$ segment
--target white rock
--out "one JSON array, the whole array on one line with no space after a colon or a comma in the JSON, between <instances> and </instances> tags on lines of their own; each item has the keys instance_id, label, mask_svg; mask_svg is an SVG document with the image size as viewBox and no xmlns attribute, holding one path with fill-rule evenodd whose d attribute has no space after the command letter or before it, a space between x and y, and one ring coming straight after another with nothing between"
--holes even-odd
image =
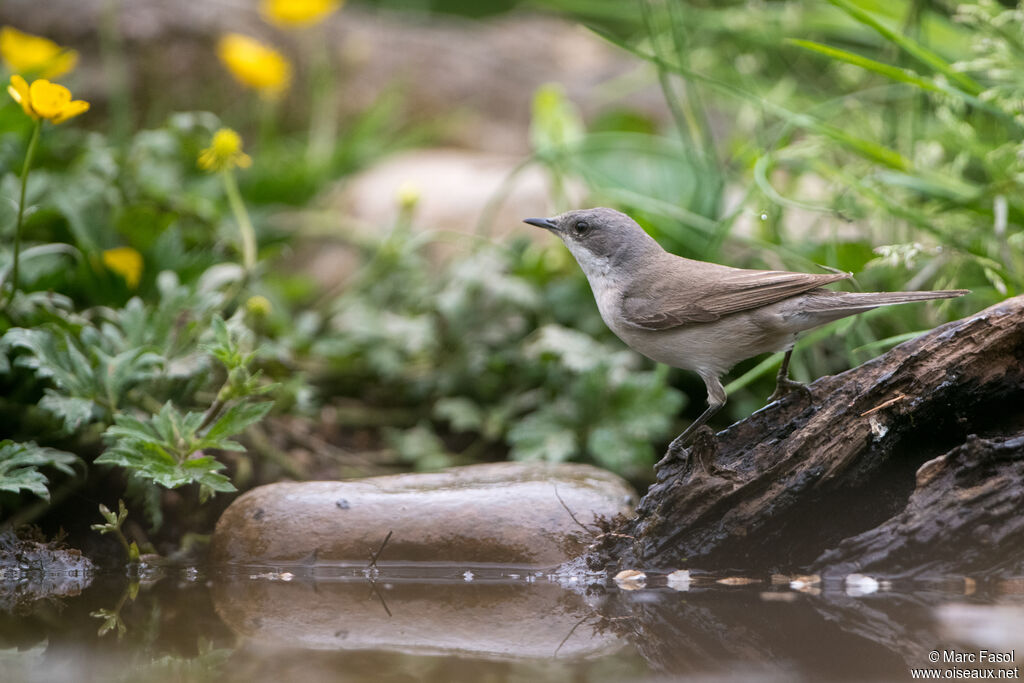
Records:
<instances>
[{"instance_id":1,"label":"white rock","mask_svg":"<svg viewBox=\"0 0 1024 683\"><path fill-rule=\"evenodd\" d=\"M667 575L666 579L669 587L677 591L687 591L689 590L691 578L689 570L677 570Z\"/></svg>"},{"instance_id":2,"label":"white rock","mask_svg":"<svg viewBox=\"0 0 1024 683\"><path fill-rule=\"evenodd\" d=\"M855 573L849 575L845 578L846 594L855 597L871 594L877 592L879 588L879 582L874 578L864 575Z\"/></svg>"},{"instance_id":3,"label":"white rock","mask_svg":"<svg viewBox=\"0 0 1024 683\"><path fill-rule=\"evenodd\" d=\"M622 570L614 578L617 585L624 590L637 590L646 586L646 577L644 572L637 570Z\"/></svg>"}]
</instances>

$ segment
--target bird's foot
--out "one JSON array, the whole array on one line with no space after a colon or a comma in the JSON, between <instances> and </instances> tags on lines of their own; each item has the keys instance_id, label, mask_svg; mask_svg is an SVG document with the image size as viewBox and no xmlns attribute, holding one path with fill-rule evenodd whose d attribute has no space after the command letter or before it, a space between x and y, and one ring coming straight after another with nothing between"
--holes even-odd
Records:
<instances>
[{"instance_id":1,"label":"bird's foot","mask_svg":"<svg viewBox=\"0 0 1024 683\"><path fill-rule=\"evenodd\" d=\"M782 398L795 391L799 392L805 395L809 400L813 399L812 392L806 384L786 378L778 378L777 385L773 393L767 398L767 403L772 403Z\"/></svg>"},{"instance_id":2,"label":"bird's foot","mask_svg":"<svg viewBox=\"0 0 1024 683\"><path fill-rule=\"evenodd\" d=\"M709 439L714 440L714 433L708 426L694 423L672 441L668 447L665 456L657 463L656 468L667 464L676 458L683 459L689 455L689 449L686 447L697 440L703 441ZM698 436L703 437L698 440Z\"/></svg>"},{"instance_id":3,"label":"bird's foot","mask_svg":"<svg viewBox=\"0 0 1024 683\"><path fill-rule=\"evenodd\" d=\"M670 467L677 459L685 464L689 461L690 452L686 445L692 440L694 429L688 428L671 442L666 450L665 454L654 466L657 480L661 481L668 477L670 471L678 471Z\"/></svg>"},{"instance_id":4,"label":"bird's foot","mask_svg":"<svg viewBox=\"0 0 1024 683\"><path fill-rule=\"evenodd\" d=\"M678 460L685 464L689 459L690 451L677 437L668 447L665 454L654 466L657 480L660 481L666 478L670 471L676 471L675 469L668 467Z\"/></svg>"},{"instance_id":5,"label":"bird's foot","mask_svg":"<svg viewBox=\"0 0 1024 683\"><path fill-rule=\"evenodd\" d=\"M719 466L715 462L719 451L717 439L712 429L706 426L702 426L689 434L685 432L672 442L667 450L666 454L655 466L659 482L667 477L668 473L666 466L670 464L677 458L684 461L684 470L689 471L691 467L691 463L696 465L701 473L705 476L735 480L739 475L732 470Z\"/></svg>"}]
</instances>

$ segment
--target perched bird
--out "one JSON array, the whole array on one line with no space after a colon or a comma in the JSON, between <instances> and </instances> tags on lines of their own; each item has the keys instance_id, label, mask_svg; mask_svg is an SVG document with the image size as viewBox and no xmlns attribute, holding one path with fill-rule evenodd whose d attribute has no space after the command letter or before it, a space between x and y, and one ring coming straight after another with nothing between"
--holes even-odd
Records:
<instances>
[{"instance_id":1,"label":"perched bird","mask_svg":"<svg viewBox=\"0 0 1024 683\"><path fill-rule=\"evenodd\" d=\"M527 218L523 222L546 229L560 237L585 272L605 324L632 349L660 363L697 372L707 386L708 408L670 444L669 453L678 453L708 419L724 406L727 396L719 378L738 362L762 353L784 351L785 355L770 402L803 385L788 378L789 362L798 333L820 325L884 305L962 296L967 290L866 293L826 290L821 286L852 277L850 273L818 274L742 269L688 259L668 253L630 217L607 207L570 211L551 218Z\"/></svg>"}]
</instances>

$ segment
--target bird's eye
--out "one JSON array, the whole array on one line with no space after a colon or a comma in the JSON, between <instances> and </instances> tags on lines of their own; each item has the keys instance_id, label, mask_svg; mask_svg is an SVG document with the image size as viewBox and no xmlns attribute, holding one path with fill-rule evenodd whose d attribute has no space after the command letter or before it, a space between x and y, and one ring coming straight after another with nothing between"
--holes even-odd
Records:
<instances>
[{"instance_id":1,"label":"bird's eye","mask_svg":"<svg viewBox=\"0 0 1024 683\"><path fill-rule=\"evenodd\" d=\"M585 221L576 221L574 228L576 235L583 235L587 233L590 229L590 225Z\"/></svg>"}]
</instances>

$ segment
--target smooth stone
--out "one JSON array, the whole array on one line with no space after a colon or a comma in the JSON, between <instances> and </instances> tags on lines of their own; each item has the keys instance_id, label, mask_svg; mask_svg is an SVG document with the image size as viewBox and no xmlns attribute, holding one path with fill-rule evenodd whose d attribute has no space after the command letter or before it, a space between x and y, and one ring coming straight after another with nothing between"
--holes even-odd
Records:
<instances>
[{"instance_id":1,"label":"smooth stone","mask_svg":"<svg viewBox=\"0 0 1024 683\"><path fill-rule=\"evenodd\" d=\"M232 503L219 520L211 543L210 560L216 564L295 566L329 563L366 565L388 535L393 533L379 558L380 565L425 562L455 564L476 563L550 568L578 556L599 532L593 525L597 518L629 513L636 496L624 479L586 464L496 463L453 468L433 474L404 474L345 481L325 481L271 484L251 490Z\"/></svg>"},{"instance_id":2,"label":"smooth stone","mask_svg":"<svg viewBox=\"0 0 1024 683\"><path fill-rule=\"evenodd\" d=\"M236 579L215 579L212 595L215 608L222 621L247 643L247 648L256 653L278 652L282 649L388 651L424 655L453 655L494 658L570 658L606 655L622 646L615 632L602 626L602 621L585 596L543 581L465 582L458 574L446 584L383 580L371 586L366 581L306 580L277 581Z\"/></svg>"}]
</instances>

